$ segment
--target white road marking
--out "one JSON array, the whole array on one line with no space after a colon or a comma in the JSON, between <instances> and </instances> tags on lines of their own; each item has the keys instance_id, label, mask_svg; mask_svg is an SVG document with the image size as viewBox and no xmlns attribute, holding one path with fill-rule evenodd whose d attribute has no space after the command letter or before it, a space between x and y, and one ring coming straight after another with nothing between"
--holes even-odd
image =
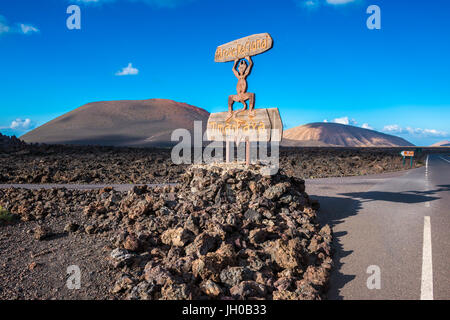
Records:
<instances>
[{"instance_id":1,"label":"white road marking","mask_svg":"<svg viewBox=\"0 0 450 320\"><path fill-rule=\"evenodd\" d=\"M440 157L441 159L449 163L450 163L450 161L442 157Z\"/></svg>"},{"instance_id":2,"label":"white road marking","mask_svg":"<svg viewBox=\"0 0 450 320\"><path fill-rule=\"evenodd\" d=\"M432 259L432 252L431 233L431 229L430 216L425 216L424 219L423 247L422 275L421 280L421 300L433 300L433 282Z\"/></svg>"}]
</instances>

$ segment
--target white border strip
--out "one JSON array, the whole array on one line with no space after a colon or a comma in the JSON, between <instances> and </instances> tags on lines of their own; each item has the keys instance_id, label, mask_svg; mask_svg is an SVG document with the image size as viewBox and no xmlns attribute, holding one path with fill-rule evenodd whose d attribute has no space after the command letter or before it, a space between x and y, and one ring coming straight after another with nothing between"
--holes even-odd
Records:
<instances>
[{"instance_id":1,"label":"white border strip","mask_svg":"<svg viewBox=\"0 0 450 320\"><path fill-rule=\"evenodd\" d=\"M423 247L422 275L421 282L421 300L433 300L433 282L432 259L432 254L431 231L431 225L429 216L425 216L424 219Z\"/></svg>"},{"instance_id":2,"label":"white border strip","mask_svg":"<svg viewBox=\"0 0 450 320\"><path fill-rule=\"evenodd\" d=\"M450 163L450 161L440 156L441 159L449 163Z\"/></svg>"}]
</instances>

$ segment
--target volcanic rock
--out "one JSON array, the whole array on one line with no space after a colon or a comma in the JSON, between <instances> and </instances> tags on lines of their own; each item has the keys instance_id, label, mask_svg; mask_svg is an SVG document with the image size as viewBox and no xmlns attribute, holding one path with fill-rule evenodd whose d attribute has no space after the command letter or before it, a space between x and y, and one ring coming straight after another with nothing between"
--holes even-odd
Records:
<instances>
[{"instance_id":1,"label":"volcanic rock","mask_svg":"<svg viewBox=\"0 0 450 320\"><path fill-rule=\"evenodd\" d=\"M79 227L79 225L75 223L71 222L69 223L67 223L64 228L64 231L69 233L77 231Z\"/></svg>"},{"instance_id":2,"label":"volcanic rock","mask_svg":"<svg viewBox=\"0 0 450 320\"><path fill-rule=\"evenodd\" d=\"M48 238L53 235L53 234L52 230L48 227L40 225L34 229L34 238L38 240L43 240Z\"/></svg>"},{"instance_id":3,"label":"volcanic rock","mask_svg":"<svg viewBox=\"0 0 450 320\"><path fill-rule=\"evenodd\" d=\"M7 136L0 133L0 150L10 150L18 148L16 147L24 146L25 144L25 142L19 139L15 136Z\"/></svg>"},{"instance_id":4,"label":"volcanic rock","mask_svg":"<svg viewBox=\"0 0 450 320\"><path fill-rule=\"evenodd\" d=\"M144 276L146 282L152 286L138 284L117 292L133 299L227 299L231 297L237 299L271 299L275 298L320 299L324 295L331 266L331 229L327 226L320 228L316 221L316 214L306 193L303 180L287 176L280 172L272 176L261 175L261 169L257 164L248 168L237 166L215 165L193 165L181 177L180 185L151 188L141 187L133 189L120 201L121 215L128 217L145 201L153 204L148 214L140 215L138 219L123 220L128 232L115 238L114 244L130 250L115 249L116 260L137 278ZM122 262L132 258L129 253L138 250L145 246L149 253L145 258L148 262L144 266L139 263L131 264Z\"/></svg>"},{"instance_id":5,"label":"volcanic rock","mask_svg":"<svg viewBox=\"0 0 450 320\"><path fill-rule=\"evenodd\" d=\"M114 267L118 268L122 267L126 265L130 265L133 261L134 255L129 253L127 250L116 248L110 253L110 257L113 265Z\"/></svg>"},{"instance_id":6,"label":"volcanic rock","mask_svg":"<svg viewBox=\"0 0 450 320\"><path fill-rule=\"evenodd\" d=\"M204 293L208 295L208 296L217 297L222 293L222 290L218 284L210 280L209 280L202 282L200 285L200 287Z\"/></svg>"}]
</instances>

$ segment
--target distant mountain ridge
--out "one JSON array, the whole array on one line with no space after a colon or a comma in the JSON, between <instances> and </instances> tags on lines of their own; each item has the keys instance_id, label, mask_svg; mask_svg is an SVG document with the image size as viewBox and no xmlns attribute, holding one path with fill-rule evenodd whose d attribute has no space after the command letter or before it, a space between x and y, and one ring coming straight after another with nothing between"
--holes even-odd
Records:
<instances>
[{"instance_id":1,"label":"distant mountain ridge","mask_svg":"<svg viewBox=\"0 0 450 320\"><path fill-rule=\"evenodd\" d=\"M363 128L353 126L334 123L317 122L308 124L285 130L283 134L283 140L282 145L287 146L335 146L358 147L377 147L414 146L413 144L402 138Z\"/></svg>"},{"instance_id":2,"label":"distant mountain ridge","mask_svg":"<svg viewBox=\"0 0 450 320\"><path fill-rule=\"evenodd\" d=\"M443 141L442 141L435 143L430 146L434 147L439 147L450 146L450 142L449 140L445 140Z\"/></svg>"},{"instance_id":3,"label":"distant mountain ridge","mask_svg":"<svg viewBox=\"0 0 450 320\"><path fill-rule=\"evenodd\" d=\"M209 116L209 111L187 104L164 99L150 99L148 100L128 100L95 102L86 104L42 125L19 138L27 142L32 142L52 144L106 145L117 146L140 146L138 147L168 145L173 144L170 140L173 130L180 128L187 129L192 132L194 121L202 121L204 127Z\"/></svg>"},{"instance_id":4,"label":"distant mountain ridge","mask_svg":"<svg viewBox=\"0 0 450 320\"><path fill-rule=\"evenodd\" d=\"M189 130L192 134L194 121L202 121L203 130L207 123L209 112L203 109L187 104L164 99L149 99L147 100L128 100L95 102L86 104L54 119L20 137L24 141L30 143L65 144L148 147L155 146L170 146L177 142L171 142L171 134L175 129L182 128ZM411 143L399 137L353 126L334 123L311 123L286 130L283 135L282 146L336 146L359 147L388 146L414 146Z\"/></svg>"}]
</instances>

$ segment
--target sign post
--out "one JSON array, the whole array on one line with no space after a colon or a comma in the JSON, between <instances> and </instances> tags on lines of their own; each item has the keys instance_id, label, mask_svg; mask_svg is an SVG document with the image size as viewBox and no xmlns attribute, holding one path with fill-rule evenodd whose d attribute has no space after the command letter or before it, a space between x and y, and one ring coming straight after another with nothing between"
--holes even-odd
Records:
<instances>
[{"instance_id":1,"label":"sign post","mask_svg":"<svg viewBox=\"0 0 450 320\"><path fill-rule=\"evenodd\" d=\"M399 154L401 154L403 158L403 167L405 164L405 159L406 157L410 157L410 166L412 169L413 162L413 158L415 154L414 151L403 151Z\"/></svg>"},{"instance_id":2,"label":"sign post","mask_svg":"<svg viewBox=\"0 0 450 320\"><path fill-rule=\"evenodd\" d=\"M278 109L276 108L262 109L255 109L255 94L247 91L248 86L247 78L250 74L253 67L253 61L251 57L267 51L271 49L273 45L273 41L271 37L268 33L261 33L242 38L222 45L217 48L215 54L215 62L227 62L234 61L232 70L237 79L236 94L229 95L228 100L228 112L211 113L208 120L207 129L207 136L208 140L219 141L224 141L226 145L226 162L229 163L234 152L231 147L233 141L238 145L243 141L245 144L245 162L247 166L250 164L250 152L251 142L258 142L281 141L283 127ZM235 102L241 103L244 108L237 110L232 110Z\"/></svg>"}]
</instances>

